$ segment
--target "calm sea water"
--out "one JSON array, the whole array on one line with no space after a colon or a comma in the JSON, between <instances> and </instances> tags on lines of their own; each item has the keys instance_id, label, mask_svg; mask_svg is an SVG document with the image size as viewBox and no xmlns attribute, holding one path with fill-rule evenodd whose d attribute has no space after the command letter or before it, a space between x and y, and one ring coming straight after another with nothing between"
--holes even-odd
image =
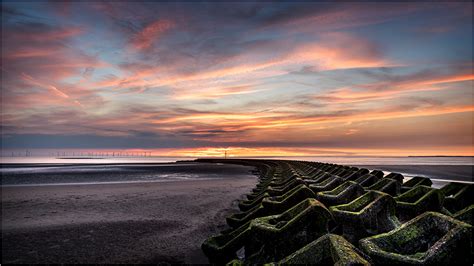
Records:
<instances>
[{"instance_id":1,"label":"calm sea water","mask_svg":"<svg viewBox=\"0 0 474 266\"><path fill-rule=\"evenodd\" d=\"M172 163L177 161L197 159L188 157L118 157L82 158L29 157L1 157L2 166L0 170L2 186L20 186L89 184L110 183L125 183L175 181L236 177L246 175L250 175L249 168L243 169L237 169L242 166L223 164L183 163L177 165ZM348 165L369 165L374 166L367 168L382 169L387 175L390 171L381 166L403 165L402 169L392 170L402 173L407 180L417 175L430 177L434 182L433 186L438 187L452 180L464 182L472 182L472 169L474 157L356 157L352 156L320 157L267 157L258 159L284 159L333 163ZM433 172L433 168L443 166L457 166L456 165L471 166L462 168L468 170L461 174L452 173L452 170L440 169L441 172ZM414 167L417 169L407 170Z\"/></svg>"},{"instance_id":2,"label":"calm sea water","mask_svg":"<svg viewBox=\"0 0 474 266\"><path fill-rule=\"evenodd\" d=\"M293 160L312 161L350 165L474 165L474 157L378 157L356 156L315 156L313 157L244 157L255 159L280 159ZM122 163L164 163L175 162L181 160L193 160L197 157L161 157L157 156L149 157L106 157L84 158L77 157L68 159L53 157L41 157L1 157L0 159L2 164L63 164L99 164Z\"/></svg>"}]
</instances>

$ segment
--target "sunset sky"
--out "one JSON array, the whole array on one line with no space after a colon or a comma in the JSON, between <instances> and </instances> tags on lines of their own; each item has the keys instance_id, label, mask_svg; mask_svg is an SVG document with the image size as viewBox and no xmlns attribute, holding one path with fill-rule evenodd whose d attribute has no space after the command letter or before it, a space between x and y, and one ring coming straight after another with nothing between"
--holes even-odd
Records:
<instances>
[{"instance_id":1,"label":"sunset sky","mask_svg":"<svg viewBox=\"0 0 474 266\"><path fill-rule=\"evenodd\" d=\"M473 116L474 112L473 67L472 3L320 3L225 3L73 2L2 2L1 108L2 146L3 151L18 149L43 150L53 149L153 151L153 155L194 156L221 155L224 148L234 155L276 156L297 155L473 155Z\"/></svg>"}]
</instances>

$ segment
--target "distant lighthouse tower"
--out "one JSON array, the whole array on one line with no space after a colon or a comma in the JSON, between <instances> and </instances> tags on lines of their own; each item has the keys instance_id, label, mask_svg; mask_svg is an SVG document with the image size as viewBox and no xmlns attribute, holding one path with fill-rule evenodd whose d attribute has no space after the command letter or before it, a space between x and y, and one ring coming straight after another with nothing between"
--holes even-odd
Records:
<instances>
[{"instance_id":1,"label":"distant lighthouse tower","mask_svg":"<svg viewBox=\"0 0 474 266\"><path fill-rule=\"evenodd\" d=\"M227 159L227 150L225 150L224 153L225 159Z\"/></svg>"}]
</instances>

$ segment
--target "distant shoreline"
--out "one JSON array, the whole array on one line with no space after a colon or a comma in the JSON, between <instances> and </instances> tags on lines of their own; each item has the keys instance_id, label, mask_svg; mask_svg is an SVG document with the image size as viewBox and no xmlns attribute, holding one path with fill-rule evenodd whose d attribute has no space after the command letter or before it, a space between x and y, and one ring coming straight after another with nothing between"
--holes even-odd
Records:
<instances>
[{"instance_id":1,"label":"distant shoreline","mask_svg":"<svg viewBox=\"0 0 474 266\"><path fill-rule=\"evenodd\" d=\"M406 156L409 157L422 157L420 158L429 157L461 157L463 158L474 157L474 156L456 156L440 155L437 155L433 156Z\"/></svg>"},{"instance_id":2,"label":"distant shoreline","mask_svg":"<svg viewBox=\"0 0 474 266\"><path fill-rule=\"evenodd\" d=\"M72 159L103 159L105 158L97 157L59 157L56 159L63 159L67 160Z\"/></svg>"}]
</instances>

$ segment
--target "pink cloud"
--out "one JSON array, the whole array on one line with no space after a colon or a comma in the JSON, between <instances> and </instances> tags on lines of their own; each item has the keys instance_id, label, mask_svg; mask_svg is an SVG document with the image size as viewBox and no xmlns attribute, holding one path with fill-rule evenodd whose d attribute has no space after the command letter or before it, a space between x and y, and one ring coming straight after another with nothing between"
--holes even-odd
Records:
<instances>
[{"instance_id":1,"label":"pink cloud","mask_svg":"<svg viewBox=\"0 0 474 266\"><path fill-rule=\"evenodd\" d=\"M78 81L74 81L86 71L92 73L93 69L107 66L107 64L93 56L89 56L79 48L71 44L73 38L84 33L84 29L77 27L53 27L42 24L24 24L5 28L5 32L9 37L2 40L2 95L5 100L2 111L7 112L15 110L20 113L39 108L50 107L48 108L61 107L75 108L86 106L99 106L103 101L102 97L88 87L89 77L84 77Z\"/></svg>"},{"instance_id":2,"label":"pink cloud","mask_svg":"<svg viewBox=\"0 0 474 266\"><path fill-rule=\"evenodd\" d=\"M175 24L168 20L158 20L149 24L138 33L134 36L131 42L132 47L138 50L148 49L162 34L175 26Z\"/></svg>"},{"instance_id":3,"label":"pink cloud","mask_svg":"<svg viewBox=\"0 0 474 266\"><path fill-rule=\"evenodd\" d=\"M334 32L332 33L322 34L320 40L312 43L302 45L296 48L294 52L288 56L287 61L294 62L303 62L310 63L316 67L316 69L327 70L357 68L384 67L399 65L386 59L385 59L381 50L375 43L357 36L345 33Z\"/></svg>"},{"instance_id":4,"label":"pink cloud","mask_svg":"<svg viewBox=\"0 0 474 266\"><path fill-rule=\"evenodd\" d=\"M124 74L119 77L111 77L98 82L93 86L101 88L108 87L124 89L131 88L141 88L139 92L151 87L171 86L177 89L178 98L212 98L216 99L234 93L225 90L224 88L234 88L241 87L241 79L252 82L269 77L274 77L286 74L290 68L305 65L311 65L320 70L328 70L354 68L384 67L398 65L385 58L379 47L371 41L345 33L328 33L322 35L318 41L300 44L296 43L281 42L273 43L271 47L273 52L268 54L268 44L255 45L250 49L246 50L230 59L226 56L216 58L211 66L204 65L194 71L184 71L189 67L190 61L179 61L164 65L155 66L145 63L131 63L120 66ZM196 81L199 81L200 93L195 93ZM209 92L210 88L216 88L215 92ZM282 49L289 46L294 48L288 49ZM216 82L220 83L220 86L215 86Z\"/></svg>"}]
</instances>

